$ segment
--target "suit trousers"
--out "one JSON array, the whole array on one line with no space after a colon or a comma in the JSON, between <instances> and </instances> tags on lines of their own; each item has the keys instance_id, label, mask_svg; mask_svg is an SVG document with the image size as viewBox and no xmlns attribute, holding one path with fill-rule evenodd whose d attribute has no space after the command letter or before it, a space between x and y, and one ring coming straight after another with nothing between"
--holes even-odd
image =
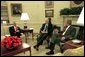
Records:
<instances>
[{"instance_id":1,"label":"suit trousers","mask_svg":"<svg viewBox=\"0 0 85 57\"><path fill-rule=\"evenodd\" d=\"M54 51L55 47L56 44L60 47L61 53L63 53L63 47L62 49L63 45L60 45L60 43L54 43L50 42L49 49L52 51Z\"/></svg>"},{"instance_id":2,"label":"suit trousers","mask_svg":"<svg viewBox=\"0 0 85 57\"><path fill-rule=\"evenodd\" d=\"M48 38L48 34L46 33L41 33L39 37L37 39L37 46L38 48L41 44L42 46L43 41L46 40L47 36Z\"/></svg>"}]
</instances>

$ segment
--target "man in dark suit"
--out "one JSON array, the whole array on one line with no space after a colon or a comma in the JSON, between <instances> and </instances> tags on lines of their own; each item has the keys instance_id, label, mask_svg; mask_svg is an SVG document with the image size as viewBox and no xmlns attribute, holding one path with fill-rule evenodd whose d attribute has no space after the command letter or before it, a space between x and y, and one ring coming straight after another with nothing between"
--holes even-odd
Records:
<instances>
[{"instance_id":1,"label":"man in dark suit","mask_svg":"<svg viewBox=\"0 0 85 57\"><path fill-rule=\"evenodd\" d=\"M61 53L62 51L63 53L62 45L60 45L60 42L65 42L69 40L71 40L69 39L74 37L76 33L76 29L75 28L71 26L72 21L71 20L67 20L65 27L66 25L66 27L61 36L57 35L59 34L54 33L52 36L52 37L49 47L46 49L50 49L50 51L46 53L47 55L54 54L55 43L56 44L59 46L60 46Z\"/></svg>"},{"instance_id":2,"label":"man in dark suit","mask_svg":"<svg viewBox=\"0 0 85 57\"><path fill-rule=\"evenodd\" d=\"M53 25L51 23L51 18L47 19L46 19L44 24L42 24L42 26L40 30L40 35L37 39L37 44L33 47L38 51L39 46L42 45L43 41L46 40L47 37L52 34L53 29Z\"/></svg>"},{"instance_id":3,"label":"man in dark suit","mask_svg":"<svg viewBox=\"0 0 85 57\"><path fill-rule=\"evenodd\" d=\"M15 36L20 37L21 35L21 30L16 24L15 22L12 27L11 25L9 28L9 32L11 36Z\"/></svg>"}]
</instances>

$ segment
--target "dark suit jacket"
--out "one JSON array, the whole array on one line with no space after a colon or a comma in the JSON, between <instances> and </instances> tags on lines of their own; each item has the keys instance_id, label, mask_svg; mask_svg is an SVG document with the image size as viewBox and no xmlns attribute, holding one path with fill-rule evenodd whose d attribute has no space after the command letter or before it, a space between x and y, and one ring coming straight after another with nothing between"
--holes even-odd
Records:
<instances>
[{"instance_id":1,"label":"dark suit jacket","mask_svg":"<svg viewBox=\"0 0 85 57\"><path fill-rule=\"evenodd\" d=\"M70 26L66 32L64 36L66 40L67 39L70 38L74 38L76 33L76 29L72 26Z\"/></svg>"},{"instance_id":2,"label":"dark suit jacket","mask_svg":"<svg viewBox=\"0 0 85 57\"><path fill-rule=\"evenodd\" d=\"M14 27L15 26L11 26L10 28L9 26L9 32L11 36L16 36L20 37L21 35L21 31L19 27L18 28L19 32L15 32Z\"/></svg>"},{"instance_id":3,"label":"dark suit jacket","mask_svg":"<svg viewBox=\"0 0 85 57\"><path fill-rule=\"evenodd\" d=\"M52 35L53 29L53 24L48 24L48 35ZM43 32L45 25L45 23L41 25L43 26L40 28L40 34L42 30Z\"/></svg>"},{"instance_id":4,"label":"dark suit jacket","mask_svg":"<svg viewBox=\"0 0 85 57\"><path fill-rule=\"evenodd\" d=\"M72 26L70 26L66 32L64 36L65 37L65 41L67 41L71 39L69 38L74 38L76 33L76 29ZM51 42L57 44L55 43L59 44L61 40L60 38L62 37L55 33L52 35ZM64 41L63 40L63 42L64 42Z\"/></svg>"}]
</instances>

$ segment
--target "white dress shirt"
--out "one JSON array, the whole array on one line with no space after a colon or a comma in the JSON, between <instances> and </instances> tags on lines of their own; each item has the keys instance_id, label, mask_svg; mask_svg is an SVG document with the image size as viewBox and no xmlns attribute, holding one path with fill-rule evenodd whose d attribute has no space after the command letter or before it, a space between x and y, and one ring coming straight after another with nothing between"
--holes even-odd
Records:
<instances>
[{"instance_id":1,"label":"white dress shirt","mask_svg":"<svg viewBox=\"0 0 85 57\"><path fill-rule=\"evenodd\" d=\"M69 25L63 33L62 35L65 35L66 32L71 25Z\"/></svg>"},{"instance_id":2,"label":"white dress shirt","mask_svg":"<svg viewBox=\"0 0 85 57\"><path fill-rule=\"evenodd\" d=\"M14 25L14 30L17 31L17 27L15 26Z\"/></svg>"},{"instance_id":3,"label":"white dress shirt","mask_svg":"<svg viewBox=\"0 0 85 57\"><path fill-rule=\"evenodd\" d=\"M45 24L44 31L43 29L42 33L47 33L48 31L47 26L48 28L48 24Z\"/></svg>"}]
</instances>

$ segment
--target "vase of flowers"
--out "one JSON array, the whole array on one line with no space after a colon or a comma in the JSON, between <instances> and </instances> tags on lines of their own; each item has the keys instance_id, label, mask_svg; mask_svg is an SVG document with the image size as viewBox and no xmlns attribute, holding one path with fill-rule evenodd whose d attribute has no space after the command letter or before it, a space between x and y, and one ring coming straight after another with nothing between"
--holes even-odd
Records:
<instances>
[{"instance_id":1,"label":"vase of flowers","mask_svg":"<svg viewBox=\"0 0 85 57\"><path fill-rule=\"evenodd\" d=\"M12 49L16 48L22 44L22 42L21 38L19 38L16 36L4 36L6 37L2 40L1 45L8 49Z\"/></svg>"}]
</instances>

